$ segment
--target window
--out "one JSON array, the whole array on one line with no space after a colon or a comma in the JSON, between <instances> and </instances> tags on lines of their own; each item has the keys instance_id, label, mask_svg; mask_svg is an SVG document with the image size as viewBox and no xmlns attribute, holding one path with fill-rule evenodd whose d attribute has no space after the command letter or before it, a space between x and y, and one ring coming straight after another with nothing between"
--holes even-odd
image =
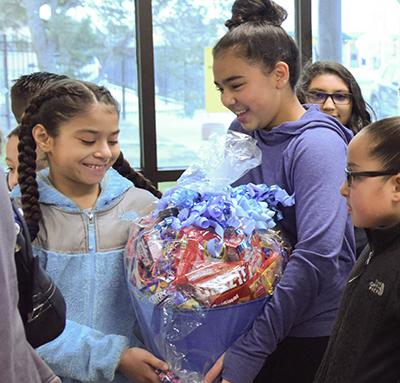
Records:
<instances>
[{"instance_id":1,"label":"window","mask_svg":"<svg viewBox=\"0 0 400 383\"><path fill-rule=\"evenodd\" d=\"M398 21L400 17L400 2L396 0L382 0L377 7L377 2L370 0L343 0L334 2L321 0L313 0L312 4L313 16L313 61L320 60L332 60L340 62L350 70L360 85L365 100L373 107L378 119L391 116L399 115L399 102L398 90L400 83L399 63L400 55L400 30Z\"/></svg>"},{"instance_id":2,"label":"window","mask_svg":"<svg viewBox=\"0 0 400 383\"><path fill-rule=\"evenodd\" d=\"M205 60L205 47L212 47L228 30L223 24L231 15L231 1L221 0L210 0L186 1L182 0L178 2L161 2L153 1L153 9L155 73L156 124L157 138L157 168L186 167L197 160L197 151L200 145L213 133L224 134L235 117L229 110L221 106L218 112L208 112L206 108ZM293 0L287 0L278 2L287 10L289 15L284 24L285 29L294 37L294 5ZM207 78L209 82L213 82L213 78Z\"/></svg>"},{"instance_id":3,"label":"window","mask_svg":"<svg viewBox=\"0 0 400 383\"><path fill-rule=\"evenodd\" d=\"M121 106L121 124L120 145L125 157L132 165L155 183L175 181L186 167L196 160L198 147L213 133L224 133L234 118L233 114L222 108L217 112L206 110L205 61L206 47L212 47L227 30L223 23L230 17L233 0L134 0L118 2L108 1L70 3L61 1L51 2L40 7L32 0L17 4L12 0L0 0L4 10L2 14L3 36L0 61L0 128L4 136L17 125L10 109L8 92L13 80L24 74L40 71L49 71L102 84L108 87ZM304 20L310 19L310 0L280 0L279 4L287 10L289 15L283 26L291 35L296 37L304 53L312 40L306 41L307 30L311 32L310 23ZM301 15L294 12L301 9Z\"/></svg>"}]
</instances>

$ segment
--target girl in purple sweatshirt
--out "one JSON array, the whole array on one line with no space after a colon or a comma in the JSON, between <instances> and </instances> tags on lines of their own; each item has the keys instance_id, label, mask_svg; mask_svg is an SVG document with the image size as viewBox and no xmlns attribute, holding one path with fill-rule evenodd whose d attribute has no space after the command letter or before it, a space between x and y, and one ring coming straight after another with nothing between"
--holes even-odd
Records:
<instances>
[{"instance_id":1,"label":"girl in purple sweatshirt","mask_svg":"<svg viewBox=\"0 0 400 383\"><path fill-rule=\"evenodd\" d=\"M283 208L283 219L280 223L285 235L291 240L294 249L282 279L260 317L256 319L251 330L238 339L216 363L204 380L211 383L222 370L223 383L278 382L312 382L327 345L347 277L354 263L354 232L345 202L338 191L345 177L347 146L353 134L334 118L320 112L318 105L301 106L294 92L300 69L300 56L296 44L280 25L287 16L286 11L271 0L236 0L232 8L232 18L225 23L229 30L213 49L215 84L220 91L223 104L237 116L230 129L251 135L256 139L263 154L262 164L239 179L234 186L251 182L279 186L295 196L295 206Z\"/></svg>"}]
</instances>

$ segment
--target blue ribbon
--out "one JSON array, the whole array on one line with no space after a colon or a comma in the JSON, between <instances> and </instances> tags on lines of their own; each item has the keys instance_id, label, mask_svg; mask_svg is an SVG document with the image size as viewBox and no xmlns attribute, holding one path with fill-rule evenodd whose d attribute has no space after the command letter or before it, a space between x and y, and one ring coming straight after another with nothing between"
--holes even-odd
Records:
<instances>
[{"instance_id":1,"label":"blue ribbon","mask_svg":"<svg viewBox=\"0 0 400 383\"><path fill-rule=\"evenodd\" d=\"M224 234L224 230L228 227L241 227L248 237L256 229L264 231L275 226L274 217L282 220L282 213L278 207L278 203L286 207L295 204L294 194L290 196L287 192L276 185L269 187L264 184L257 185L250 183L233 188L227 186L219 193L203 193L184 187L175 187L166 192L159 201L154 216L163 210L173 207L177 208L179 212L178 216L165 218L166 225L178 231L183 227L191 226L203 229L213 228L215 233L219 236L220 240L215 238L207 243L207 249L211 256L218 257L222 249Z\"/></svg>"}]
</instances>

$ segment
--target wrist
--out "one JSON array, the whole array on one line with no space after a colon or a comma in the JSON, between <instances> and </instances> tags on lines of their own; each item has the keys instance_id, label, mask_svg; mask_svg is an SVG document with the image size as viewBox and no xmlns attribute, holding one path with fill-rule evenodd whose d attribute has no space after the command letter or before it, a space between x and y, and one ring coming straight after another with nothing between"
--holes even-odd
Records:
<instances>
[{"instance_id":1,"label":"wrist","mask_svg":"<svg viewBox=\"0 0 400 383\"><path fill-rule=\"evenodd\" d=\"M116 371L120 370L120 369L123 359L130 347L128 346L127 345L121 354L119 362L116 368Z\"/></svg>"}]
</instances>

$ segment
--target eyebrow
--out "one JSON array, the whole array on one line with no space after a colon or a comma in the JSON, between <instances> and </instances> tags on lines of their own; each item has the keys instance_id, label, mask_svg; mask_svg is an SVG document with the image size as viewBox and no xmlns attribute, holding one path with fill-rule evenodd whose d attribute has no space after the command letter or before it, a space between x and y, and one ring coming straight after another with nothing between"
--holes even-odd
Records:
<instances>
[{"instance_id":1,"label":"eyebrow","mask_svg":"<svg viewBox=\"0 0 400 383\"><path fill-rule=\"evenodd\" d=\"M346 164L346 167L351 169L352 168L356 167L357 169L357 165L354 163L350 162Z\"/></svg>"},{"instance_id":2,"label":"eyebrow","mask_svg":"<svg viewBox=\"0 0 400 383\"><path fill-rule=\"evenodd\" d=\"M96 130L87 129L83 129L81 130L77 130L76 133L87 133L96 135L100 134L100 132ZM110 134L110 135L114 135L120 133L120 129L119 129L115 131Z\"/></svg>"},{"instance_id":3,"label":"eyebrow","mask_svg":"<svg viewBox=\"0 0 400 383\"><path fill-rule=\"evenodd\" d=\"M244 78L244 76L232 76L222 81L222 84L225 84L231 82L235 80ZM218 83L214 81L214 84L218 86L219 85Z\"/></svg>"},{"instance_id":4,"label":"eyebrow","mask_svg":"<svg viewBox=\"0 0 400 383\"><path fill-rule=\"evenodd\" d=\"M326 93L329 93L327 92L323 89L316 87L314 88L310 88L309 91L318 91ZM351 93L347 90L342 89L340 90L336 90L332 93Z\"/></svg>"}]
</instances>

